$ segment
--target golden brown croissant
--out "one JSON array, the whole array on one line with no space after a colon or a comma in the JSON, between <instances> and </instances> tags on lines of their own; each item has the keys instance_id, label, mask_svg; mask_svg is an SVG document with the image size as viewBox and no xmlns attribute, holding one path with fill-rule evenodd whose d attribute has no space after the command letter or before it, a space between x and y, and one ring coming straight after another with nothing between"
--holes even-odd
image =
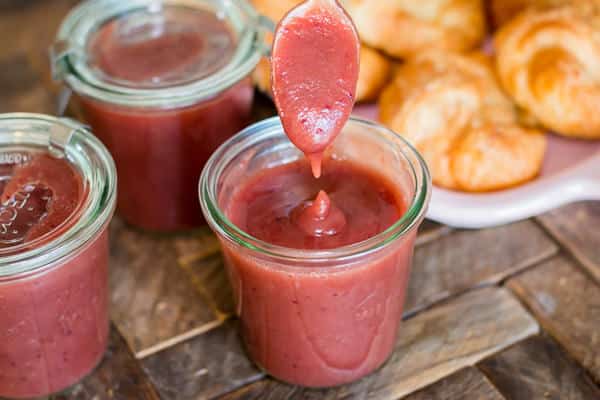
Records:
<instances>
[{"instance_id":1,"label":"golden brown croissant","mask_svg":"<svg viewBox=\"0 0 600 400\"><path fill-rule=\"evenodd\" d=\"M490 0L490 11L494 26L498 27L507 22L521 12L529 8L549 8L566 5L576 4L583 4L593 2L599 3L599 0Z\"/></svg>"},{"instance_id":2,"label":"golden brown croissant","mask_svg":"<svg viewBox=\"0 0 600 400\"><path fill-rule=\"evenodd\" d=\"M303 1L304 0L251 0L251 2L259 13L267 17L276 23L290 10ZM270 61L266 58L262 58L255 69L252 76L255 84L260 91L270 95L271 88L270 79ZM269 33L265 36L269 44L272 43L273 35Z\"/></svg>"},{"instance_id":3,"label":"golden brown croissant","mask_svg":"<svg viewBox=\"0 0 600 400\"><path fill-rule=\"evenodd\" d=\"M543 10L537 9L530 9L520 14L501 29L495 37L497 56L496 64L500 79L506 91L514 98L516 102L545 126L563 135L589 139L600 138L600 6L591 3Z\"/></svg>"},{"instance_id":4,"label":"golden brown croissant","mask_svg":"<svg viewBox=\"0 0 600 400\"><path fill-rule=\"evenodd\" d=\"M430 48L460 51L468 50L480 44L486 33L484 8L482 0L345 0L343 3L353 19L363 42L370 46L381 50L394 57L407 57L416 52Z\"/></svg>"},{"instance_id":5,"label":"golden brown croissant","mask_svg":"<svg viewBox=\"0 0 600 400\"><path fill-rule=\"evenodd\" d=\"M289 11L297 5L303 2L305 0L251 0L251 2L258 12L276 22L278 22Z\"/></svg>"},{"instance_id":6,"label":"golden brown croissant","mask_svg":"<svg viewBox=\"0 0 600 400\"><path fill-rule=\"evenodd\" d=\"M364 102L376 100L383 89L390 79L392 68L392 61L377 51L364 45L361 45L360 56L360 65L356 96L357 102Z\"/></svg>"},{"instance_id":7,"label":"golden brown croissant","mask_svg":"<svg viewBox=\"0 0 600 400\"><path fill-rule=\"evenodd\" d=\"M362 45L360 56L360 66L358 84L356 95L356 101L361 102L375 100L389 80L392 64L390 60L377 51L366 46ZM253 4L259 12L276 22L280 20L289 10L303 0L252 0ZM257 66L253 74L253 79L259 90L270 95L270 64L268 59L263 58ZM272 42L272 35L266 39Z\"/></svg>"},{"instance_id":8,"label":"golden brown croissant","mask_svg":"<svg viewBox=\"0 0 600 400\"><path fill-rule=\"evenodd\" d=\"M489 58L480 53L465 55L454 54L437 51L429 51L418 55L399 68L394 80L384 91L380 99L380 118L382 122L409 140L423 155L431 170L434 183L447 188L469 191L491 191L513 186L533 178L539 173L546 147L546 138L540 131L519 127L516 108L501 90L495 78Z\"/></svg>"},{"instance_id":9,"label":"golden brown croissant","mask_svg":"<svg viewBox=\"0 0 600 400\"><path fill-rule=\"evenodd\" d=\"M270 68L270 61L266 58L263 57L259 62L256 67L252 74L252 78L256 87L263 93L271 96Z\"/></svg>"}]
</instances>

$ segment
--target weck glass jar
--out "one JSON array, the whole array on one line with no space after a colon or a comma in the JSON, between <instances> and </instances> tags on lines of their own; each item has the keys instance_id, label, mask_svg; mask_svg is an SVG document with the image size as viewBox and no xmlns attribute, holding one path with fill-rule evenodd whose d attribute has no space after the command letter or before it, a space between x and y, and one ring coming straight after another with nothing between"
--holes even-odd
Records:
<instances>
[{"instance_id":1,"label":"weck glass jar","mask_svg":"<svg viewBox=\"0 0 600 400\"><path fill-rule=\"evenodd\" d=\"M220 239L241 322L241 333L248 353L258 366L274 377L293 384L314 387L330 387L354 381L372 372L383 364L394 348L402 314L416 234L428 207L431 188L430 176L424 161L414 148L400 136L380 125L352 117L325 155L324 174L319 180L327 179L328 162L345 162L370 172L389 183L404 201L404 212L389 228L363 241L331 249L292 248L265 242L249 234L234 219L242 222L250 218L239 202L250 201L244 187L269 171L297 163L305 157L289 140L285 134L279 118L275 117L250 126L220 147L206 165L199 183L199 196L203 211L210 226ZM290 181L284 181L287 185L258 190L256 195L265 198L275 191L285 192L285 204L276 204L276 208L293 207L296 196L305 187L295 187ZM353 202L349 197L337 201ZM268 175L274 182L280 177ZM304 167L308 175L310 170L307 163Z\"/></svg>"},{"instance_id":2,"label":"weck glass jar","mask_svg":"<svg viewBox=\"0 0 600 400\"><path fill-rule=\"evenodd\" d=\"M175 231L197 227L204 222L195 195L195 189L202 167L215 149L249 122L253 93L249 75L266 51L263 39L268 23L244 0L99 0L84 2L71 11L62 23L51 53L55 78L64 82L76 95L85 119L109 149L115 160L120 181L117 212L130 224L153 231Z\"/></svg>"},{"instance_id":3,"label":"weck glass jar","mask_svg":"<svg viewBox=\"0 0 600 400\"><path fill-rule=\"evenodd\" d=\"M35 398L58 392L74 384L91 372L100 361L106 349L109 329L108 300L108 268L109 248L107 227L114 211L116 199L116 173L113 161L105 147L82 125L73 121L35 114L0 114L0 398Z\"/></svg>"}]
</instances>

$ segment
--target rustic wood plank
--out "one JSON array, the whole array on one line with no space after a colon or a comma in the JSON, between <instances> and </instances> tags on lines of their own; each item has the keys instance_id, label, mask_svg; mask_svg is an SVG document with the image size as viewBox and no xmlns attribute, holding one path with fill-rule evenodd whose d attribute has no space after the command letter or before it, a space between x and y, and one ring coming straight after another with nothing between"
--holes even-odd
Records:
<instances>
[{"instance_id":1,"label":"rustic wood plank","mask_svg":"<svg viewBox=\"0 0 600 400\"><path fill-rule=\"evenodd\" d=\"M410 315L436 302L461 293L471 288L500 282L507 277L552 256L559 250L540 228L530 221L521 222L492 229L473 231L456 231L416 249L412 269L405 312Z\"/></svg>"},{"instance_id":2,"label":"rustic wood plank","mask_svg":"<svg viewBox=\"0 0 600 400\"><path fill-rule=\"evenodd\" d=\"M193 236L175 238L174 243L177 252L178 262L181 268L188 273L189 278L197 291L202 293L219 319L224 320L234 313L233 297L224 264L219 241L208 227L203 227Z\"/></svg>"},{"instance_id":3,"label":"rustic wood plank","mask_svg":"<svg viewBox=\"0 0 600 400\"><path fill-rule=\"evenodd\" d=\"M600 282L600 234L600 202L588 202L576 203L550 212L540 217L539 220L543 225L581 264L585 266L598 282Z\"/></svg>"},{"instance_id":4,"label":"rustic wood plank","mask_svg":"<svg viewBox=\"0 0 600 400\"><path fill-rule=\"evenodd\" d=\"M325 395L311 396L306 390L296 386L289 385L267 378L244 387L219 398L221 400L311 400L315 399L324 400L331 400L332 398Z\"/></svg>"},{"instance_id":5,"label":"rustic wood plank","mask_svg":"<svg viewBox=\"0 0 600 400\"><path fill-rule=\"evenodd\" d=\"M400 337L393 356L379 372L356 386L368 391L368 397L374 399L393 399L411 393L478 361L517 342L538 332L539 328L536 322L509 292L501 288L486 288L469 292L447 303L439 305L408 320L401 329Z\"/></svg>"},{"instance_id":6,"label":"rustic wood plank","mask_svg":"<svg viewBox=\"0 0 600 400\"><path fill-rule=\"evenodd\" d=\"M136 359L127 346L126 342L116 329L112 326L108 350L102 362L93 373L78 384L64 393L53 397L56 400L86 400L90 399L99 400L159 400L159 396L152 385Z\"/></svg>"},{"instance_id":7,"label":"rustic wood plank","mask_svg":"<svg viewBox=\"0 0 600 400\"><path fill-rule=\"evenodd\" d=\"M209 399L223 394L257 380L263 377L263 373L258 370L245 355L237 333L237 321L228 321L221 326L202 335L172 347L142 360L143 366L158 390L163 400Z\"/></svg>"},{"instance_id":8,"label":"rustic wood plank","mask_svg":"<svg viewBox=\"0 0 600 400\"><path fill-rule=\"evenodd\" d=\"M22 51L26 53L32 58L38 59L47 65L47 50L54 40L58 28L64 17L80 0L15 0L1 9L0 18L0 48L3 54L9 54L16 51Z\"/></svg>"},{"instance_id":9,"label":"rustic wood plank","mask_svg":"<svg viewBox=\"0 0 600 400\"><path fill-rule=\"evenodd\" d=\"M437 223L429 220L424 220L421 226L420 226L416 242L417 247L433 241L451 232L452 232L452 228Z\"/></svg>"},{"instance_id":10,"label":"rustic wood plank","mask_svg":"<svg viewBox=\"0 0 600 400\"><path fill-rule=\"evenodd\" d=\"M2 88L15 88L4 93L0 98L0 112L20 111L25 112L55 113L56 107L56 95L60 87L51 81L48 57L48 50L53 41L60 22L70 9L76 4L78 0L55 0L49 1L27 0L25 1L10 1L3 5L0 14L0 41L1 57L0 82L13 82L6 86L3 83Z\"/></svg>"},{"instance_id":11,"label":"rustic wood plank","mask_svg":"<svg viewBox=\"0 0 600 400\"><path fill-rule=\"evenodd\" d=\"M485 288L467 293L447 303L438 305L404 322L394 352L389 360L379 371L356 383L327 390L300 389L279 383L258 383L256 387L244 388L230 395L228 399L345 399L352 398L386 400L393 400L422 388L538 332L538 325L511 294L503 288ZM231 348L220 344L208 343L205 338L199 337L190 343L180 344L176 350L170 349L143 361L149 374L165 399L188 399L209 398L225 392L225 388L232 389L234 385L224 385L222 375L229 374L227 366L222 366L225 349ZM227 356L236 366L244 357L238 345L239 352L231 353ZM201 381L193 379L193 375L204 368L209 371ZM260 374L245 375L244 380L258 379ZM228 325L222 329L233 329L233 325ZM219 335L236 335L230 332ZM206 367L210 362L215 367ZM208 390L216 387L220 390Z\"/></svg>"},{"instance_id":12,"label":"rustic wood plank","mask_svg":"<svg viewBox=\"0 0 600 400\"><path fill-rule=\"evenodd\" d=\"M0 86L3 90L3 94L0 97L0 112L36 112L53 114L55 107L55 96L42 84L40 74L35 70L26 54L18 52L0 60Z\"/></svg>"},{"instance_id":13,"label":"rustic wood plank","mask_svg":"<svg viewBox=\"0 0 600 400\"><path fill-rule=\"evenodd\" d=\"M572 261L562 256L558 256L531 270L510 280L508 285L532 310L545 329L576 359L589 370L596 380L600 381L600 287L590 278L576 267Z\"/></svg>"},{"instance_id":14,"label":"rustic wood plank","mask_svg":"<svg viewBox=\"0 0 600 400\"><path fill-rule=\"evenodd\" d=\"M185 263L180 263L181 268L186 271L197 292L201 293L217 316L220 321L225 320L234 314L235 310L233 293L226 272L222 255L218 253L211 256Z\"/></svg>"},{"instance_id":15,"label":"rustic wood plank","mask_svg":"<svg viewBox=\"0 0 600 400\"><path fill-rule=\"evenodd\" d=\"M468 367L402 399L404 400L504 400L503 396L498 392L483 374L473 367ZM221 400L327 400L342 399L335 390L324 392L303 389L299 387L283 384L270 379L264 379L222 397ZM351 396L345 398L361 398Z\"/></svg>"},{"instance_id":16,"label":"rustic wood plank","mask_svg":"<svg viewBox=\"0 0 600 400\"><path fill-rule=\"evenodd\" d=\"M468 367L421 390L402 399L405 400L502 400L505 399L483 374L473 367Z\"/></svg>"},{"instance_id":17,"label":"rustic wood plank","mask_svg":"<svg viewBox=\"0 0 600 400\"><path fill-rule=\"evenodd\" d=\"M174 237L174 243L177 253L178 261L181 263L189 263L212 256L220 254L220 245L217 238L208 227L202 227L197 231L195 235L189 236L178 236Z\"/></svg>"},{"instance_id":18,"label":"rustic wood plank","mask_svg":"<svg viewBox=\"0 0 600 400\"><path fill-rule=\"evenodd\" d=\"M551 339L545 336L536 336L517 344L511 348L487 359L480 363L480 367L503 394L512 400L548 399L565 400L585 400L600 399L600 391L589 379L582 368L567 356L563 350Z\"/></svg>"},{"instance_id":19,"label":"rustic wood plank","mask_svg":"<svg viewBox=\"0 0 600 400\"><path fill-rule=\"evenodd\" d=\"M29 90L39 83L39 77L37 71L34 70L25 53L21 51L4 56L0 60L0 71L3 71L0 75L0 86L3 90L2 101L6 101L7 98Z\"/></svg>"},{"instance_id":20,"label":"rustic wood plank","mask_svg":"<svg viewBox=\"0 0 600 400\"><path fill-rule=\"evenodd\" d=\"M16 10L21 10L25 8L40 2L43 0L0 0L0 12L8 12Z\"/></svg>"},{"instance_id":21,"label":"rustic wood plank","mask_svg":"<svg viewBox=\"0 0 600 400\"><path fill-rule=\"evenodd\" d=\"M219 317L211 306L211 302L203 292L197 290L197 282L192 281L188 273L178 262L179 254L175 246L176 239L170 236L149 234L132 229L116 218L111 225L111 272L110 281L113 319L138 357L143 357L204 331L219 322Z\"/></svg>"}]
</instances>

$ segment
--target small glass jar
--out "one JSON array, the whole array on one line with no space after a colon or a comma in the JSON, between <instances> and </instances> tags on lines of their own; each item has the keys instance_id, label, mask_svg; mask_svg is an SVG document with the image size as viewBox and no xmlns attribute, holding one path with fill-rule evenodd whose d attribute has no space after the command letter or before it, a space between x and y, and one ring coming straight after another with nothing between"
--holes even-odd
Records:
<instances>
[{"instance_id":1,"label":"small glass jar","mask_svg":"<svg viewBox=\"0 0 600 400\"><path fill-rule=\"evenodd\" d=\"M108 297L108 268L109 248L107 227L115 208L116 196L116 172L113 161L105 147L80 124L69 120L34 114L0 114L0 247L0 398L36 398L60 391L74 384L91 372L100 361L106 349L109 329ZM68 171L79 190L60 193L40 177L40 173L55 182L64 181L61 169L33 167L33 160L42 158L58 163ZM51 210L60 210L67 201L73 206L64 220L49 222ZM41 223L47 223L47 231L34 239L25 241L25 235ZM24 167L29 175L16 176ZM77 193L76 198L69 198L65 193ZM43 189L43 194L35 192Z\"/></svg>"},{"instance_id":2,"label":"small glass jar","mask_svg":"<svg viewBox=\"0 0 600 400\"><path fill-rule=\"evenodd\" d=\"M385 231L365 241L332 250L300 250L273 245L254 238L234 225L224 213L230 208L236 192L248 179L266 169L294 162L304 157L285 135L278 118L271 118L247 128L220 147L206 165L199 183L200 202L206 219L220 239L241 322L242 337L250 357L271 376L290 383L312 387L330 387L357 380L381 366L392 352L401 318L416 234L429 202L431 182L426 165L414 148L399 136L384 127L365 120L351 119L326 154L324 166L326 171L328 158L347 160L392 182L405 197L409 206L402 218Z\"/></svg>"},{"instance_id":3,"label":"small glass jar","mask_svg":"<svg viewBox=\"0 0 600 400\"><path fill-rule=\"evenodd\" d=\"M65 82L77 95L84 117L95 133L108 147L116 162L119 178L118 212L130 224L153 231L175 231L198 227L203 221L195 190L202 168L214 150L222 143L249 123L253 92L249 75L266 51L263 38L269 24L244 0L227 1L223 0L98 0L80 3L63 21L51 53L55 79Z\"/></svg>"}]
</instances>

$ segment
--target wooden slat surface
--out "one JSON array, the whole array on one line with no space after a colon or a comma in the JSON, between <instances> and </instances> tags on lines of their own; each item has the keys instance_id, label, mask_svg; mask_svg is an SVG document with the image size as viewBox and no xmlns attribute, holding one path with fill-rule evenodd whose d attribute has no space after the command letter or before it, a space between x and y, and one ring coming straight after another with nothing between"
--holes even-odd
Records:
<instances>
[{"instance_id":1,"label":"wooden slat surface","mask_svg":"<svg viewBox=\"0 0 600 400\"><path fill-rule=\"evenodd\" d=\"M585 266L598 282L600 282L600 202L583 202L570 205L550 212L538 218L540 222L545 226L560 243L568 249L579 262Z\"/></svg>"},{"instance_id":2,"label":"wooden slat surface","mask_svg":"<svg viewBox=\"0 0 600 400\"><path fill-rule=\"evenodd\" d=\"M596 380L600 381L600 287L589 277L578 269L573 262L562 256L551 259L542 265L510 280L509 286L532 310L545 329L584 366L589 370Z\"/></svg>"},{"instance_id":3,"label":"wooden slat surface","mask_svg":"<svg viewBox=\"0 0 600 400\"><path fill-rule=\"evenodd\" d=\"M191 237L180 237L175 240L175 246L177 253L177 260L179 267L185 271L189 280L196 291L201 294L220 321L224 320L234 314L233 296L224 265L219 243L216 236L205 227Z\"/></svg>"},{"instance_id":4,"label":"wooden slat surface","mask_svg":"<svg viewBox=\"0 0 600 400\"><path fill-rule=\"evenodd\" d=\"M484 375L475 368L468 367L403 398L403 400L505 400ZM361 399L368 398L360 395L342 394L337 390L332 390L325 392L321 392L283 384L270 380L262 380L223 397L220 400L318 400Z\"/></svg>"},{"instance_id":5,"label":"wooden slat surface","mask_svg":"<svg viewBox=\"0 0 600 400\"><path fill-rule=\"evenodd\" d=\"M404 400L504 400L504 398L482 373L473 367L468 367L445 378L419 391L404 398Z\"/></svg>"},{"instance_id":6,"label":"wooden slat surface","mask_svg":"<svg viewBox=\"0 0 600 400\"><path fill-rule=\"evenodd\" d=\"M93 373L74 387L62 394L54 397L54 400L159 400L159 397L153 386L118 331L114 326L111 330L109 346L103 360Z\"/></svg>"},{"instance_id":7,"label":"wooden slat surface","mask_svg":"<svg viewBox=\"0 0 600 400\"><path fill-rule=\"evenodd\" d=\"M536 336L520 343L482 362L480 366L493 383L508 399L515 400L547 399L558 400L600 400L600 391L590 380L583 369L579 366L549 337L541 336Z\"/></svg>"},{"instance_id":8,"label":"wooden slat surface","mask_svg":"<svg viewBox=\"0 0 600 400\"><path fill-rule=\"evenodd\" d=\"M377 372L356 383L327 390L296 389L279 383L261 383L251 390L245 388L231 395L226 399L278 398L283 393L290 393L289 399L352 399L394 400L422 388L463 368L474 364L482 359L523 339L538 332L538 325L509 292L498 288L487 288L465 294L451 301L419 314L403 323L395 350L388 362Z\"/></svg>"},{"instance_id":9,"label":"wooden slat surface","mask_svg":"<svg viewBox=\"0 0 600 400\"><path fill-rule=\"evenodd\" d=\"M250 362L243 351L237 332L237 325L236 321L230 321L215 329L142 360L143 366L159 391L163 400L191 400L212 398L262 378L263 374Z\"/></svg>"},{"instance_id":10,"label":"wooden slat surface","mask_svg":"<svg viewBox=\"0 0 600 400\"><path fill-rule=\"evenodd\" d=\"M451 228L447 226L441 225L435 222L428 220L424 220L419 229L419 233L416 241L416 245L419 246L433 241L453 231Z\"/></svg>"},{"instance_id":11,"label":"wooden slat surface","mask_svg":"<svg viewBox=\"0 0 600 400\"><path fill-rule=\"evenodd\" d=\"M58 85L52 83L48 63L48 50L53 41L61 20L78 0L32 0L16 1L12 0L0 10L0 80L2 91L0 98L0 112L34 112L54 114L56 109L56 103L55 96L59 89Z\"/></svg>"},{"instance_id":12,"label":"wooden slat surface","mask_svg":"<svg viewBox=\"0 0 600 400\"><path fill-rule=\"evenodd\" d=\"M218 322L218 317L203 294L197 291L187 272L178 264L178 254L174 241L168 237L140 232L126 227L120 220L115 220L111 226L111 285L112 317L132 348L140 358L161 349L165 346L184 339L190 335Z\"/></svg>"},{"instance_id":13,"label":"wooden slat surface","mask_svg":"<svg viewBox=\"0 0 600 400\"><path fill-rule=\"evenodd\" d=\"M436 302L479 286L496 283L508 276L551 256L557 252L557 247L540 228L529 220L497 228L474 231L455 231L419 248L415 252L405 313L411 314Z\"/></svg>"}]
</instances>

